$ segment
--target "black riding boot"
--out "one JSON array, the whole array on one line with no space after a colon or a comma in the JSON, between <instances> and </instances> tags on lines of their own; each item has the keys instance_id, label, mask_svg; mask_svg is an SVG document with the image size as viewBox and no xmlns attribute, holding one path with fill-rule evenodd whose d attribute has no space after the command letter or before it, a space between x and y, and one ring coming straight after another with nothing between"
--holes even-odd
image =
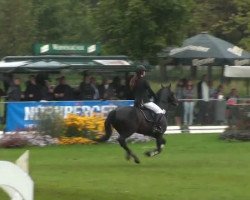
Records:
<instances>
[{"instance_id":1,"label":"black riding boot","mask_svg":"<svg viewBox=\"0 0 250 200\"><path fill-rule=\"evenodd\" d=\"M161 133L162 131L162 127L160 125L160 121L163 116L163 114L159 113L161 114L156 114L156 115L153 126L153 132L156 133Z\"/></svg>"}]
</instances>

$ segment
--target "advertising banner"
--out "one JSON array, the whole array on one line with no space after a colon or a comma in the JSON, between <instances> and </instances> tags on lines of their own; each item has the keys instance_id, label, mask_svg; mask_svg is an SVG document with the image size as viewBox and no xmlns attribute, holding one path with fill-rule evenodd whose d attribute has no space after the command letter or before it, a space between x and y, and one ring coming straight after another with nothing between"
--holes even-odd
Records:
<instances>
[{"instance_id":1,"label":"advertising banner","mask_svg":"<svg viewBox=\"0 0 250 200\"><path fill-rule=\"evenodd\" d=\"M90 44L92 45L84 44L41 44L37 43L33 45L33 50L35 55L78 55L96 55L100 54L100 44Z\"/></svg>"},{"instance_id":2,"label":"advertising banner","mask_svg":"<svg viewBox=\"0 0 250 200\"><path fill-rule=\"evenodd\" d=\"M44 113L57 112L65 118L69 114L75 114L83 116L91 116L96 113L103 114L101 115L106 116L110 111L118 107L123 106L133 106L133 100L109 100L105 101L70 101L54 102L50 101L44 102L9 102L7 105L7 110L6 129L5 131L9 132L18 131L22 131L30 129L36 126L36 123L39 118L39 114Z\"/></svg>"}]
</instances>

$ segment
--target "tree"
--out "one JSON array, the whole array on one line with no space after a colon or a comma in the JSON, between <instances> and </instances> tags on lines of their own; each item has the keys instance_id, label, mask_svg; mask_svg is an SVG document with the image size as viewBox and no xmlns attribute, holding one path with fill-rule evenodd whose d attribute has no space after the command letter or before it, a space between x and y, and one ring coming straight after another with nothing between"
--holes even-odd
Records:
<instances>
[{"instance_id":1,"label":"tree","mask_svg":"<svg viewBox=\"0 0 250 200\"><path fill-rule=\"evenodd\" d=\"M33 0L35 7L36 18L38 19L37 28L37 36L36 41L42 43L86 43L93 42L92 30L89 24L88 9L89 1L85 0L62 0L58 1L44 0Z\"/></svg>"},{"instance_id":2,"label":"tree","mask_svg":"<svg viewBox=\"0 0 250 200\"><path fill-rule=\"evenodd\" d=\"M92 8L92 22L95 31L96 39L101 42L105 54L125 54L142 61L147 60L151 61L155 59L156 53L166 46L178 43L183 36L183 32L186 28L185 24L189 18L190 11L192 4L192 0L184 1L160 0L156 1L134 0L122 1L124 0L109 0L111 1L100 0L96 7Z\"/></svg>"},{"instance_id":3,"label":"tree","mask_svg":"<svg viewBox=\"0 0 250 200\"><path fill-rule=\"evenodd\" d=\"M250 15L250 4L249 0L230 0L232 1L224 0L195 0L196 6L193 11L194 15L191 25L192 28L189 31L189 35L193 35L202 31L208 31L217 37L221 38L250 50L250 23L249 19Z\"/></svg>"},{"instance_id":4,"label":"tree","mask_svg":"<svg viewBox=\"0 0 250 200\"><path fill-rule=\"evenodd\" d=\"M26 0L24 1L20 0L4 0L0 2L0 39L1 37L0 44L1 48L0 49L0 55L1 57L9 55L25 55L31 52L32 43L34 39L35 35L35 25L36 21L33 17L32 8L32 0Z\"/></svg>"}]
</instances>

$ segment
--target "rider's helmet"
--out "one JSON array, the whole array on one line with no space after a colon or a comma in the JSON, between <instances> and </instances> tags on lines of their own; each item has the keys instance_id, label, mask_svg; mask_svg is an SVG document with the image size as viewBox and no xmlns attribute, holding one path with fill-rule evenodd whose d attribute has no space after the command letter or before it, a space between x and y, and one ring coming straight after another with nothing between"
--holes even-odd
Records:
<instances>
[{"instance_id":1,"label":"rider's helmet","mask_svg":"<svg viewBox=\"0 0 250 200\"><path fill-rule=\"evenodd\" d=\"M142 74L145 70L146 72L146 68L142 65L139 65L138 67L137 65L136 72L138 74Z\"/></svg>"}]
</instances>

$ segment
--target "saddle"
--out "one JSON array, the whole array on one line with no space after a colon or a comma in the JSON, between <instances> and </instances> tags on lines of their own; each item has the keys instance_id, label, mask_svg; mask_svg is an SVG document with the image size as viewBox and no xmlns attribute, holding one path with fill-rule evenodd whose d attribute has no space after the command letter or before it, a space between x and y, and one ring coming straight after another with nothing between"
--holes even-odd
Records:
<instances>
[{"instance_id":1,"label":"saddle","mask_svg":"<svg viewBox=\"0 0 250 200\"><path fill-rule=\"evenodd\" d=\"M141 106L137 108L142 112L142 113L144 117L146 120L146 121L154 123L155 122L156 114L156 113L149 109L143 106Z\"/></svg>"}]
</instances>

